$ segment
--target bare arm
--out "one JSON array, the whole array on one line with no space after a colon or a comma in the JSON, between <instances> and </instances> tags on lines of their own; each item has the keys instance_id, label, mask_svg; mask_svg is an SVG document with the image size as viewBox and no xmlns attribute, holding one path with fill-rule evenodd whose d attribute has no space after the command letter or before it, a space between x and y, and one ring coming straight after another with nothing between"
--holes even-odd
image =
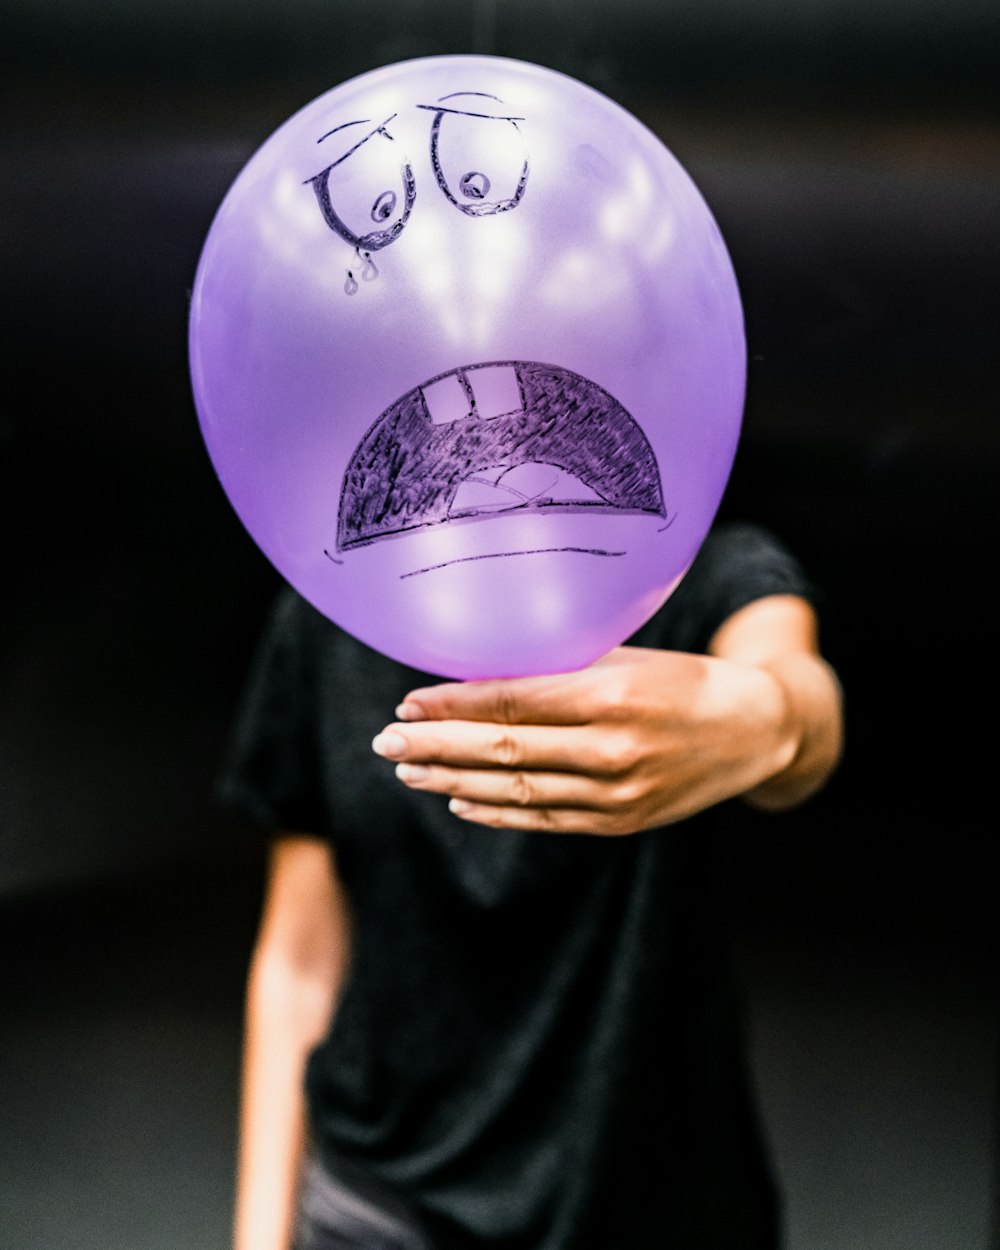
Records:
<instances>
[{"instance_id":1,"label":"bare arm","mask_svg":"<svg viewBox=\"0 0 1000 1250\"><path fill-rule=\"evenodd\" d=\"M837 677L820 653L816 615L808 603L793 596L775 596L756 601L724 622L710 643L710 654L735 663L760 667L779 683L785 704L783 718L786 734L794 746L787 764L743 796L750 805L767 810L780 810L794 806L821 788L838 764L843 748L843 724L842 693Z\"/></svg>"},{"instance_id":2,"label":"bare arm","mask_svg":"<svg viewBox=\"0 0 1000 1250\"><path fill-rule=\"evenodd\" d=\"M311 837L289 835L274 843L261 922L248 973L233 1250L286 1250L290 1243L298 1176L306 1132L303 1080L306 1057L327 1030L346 968L349 946L347 910L328 844Z\"/></svg>"},{"instance_id":3,"label":"bare arm","mask_svg":"<svg viewBox=\"0 0 1000 1250\"><path fill-rule=\"evenodd\" d=\"M842 726L840 690L835 677L819 653L813 609L803 598L784 595L761 599L736 612L717 632L706 656L622 646L580 672L500 681L449 683L412 691L372 747L397 763L397 775L405 785L452 795L451 810L462 818L491 826L618 835L673 822L739 795L759 808L790 807L821 787L840 757Z\"/></svg>"}]
</instances>

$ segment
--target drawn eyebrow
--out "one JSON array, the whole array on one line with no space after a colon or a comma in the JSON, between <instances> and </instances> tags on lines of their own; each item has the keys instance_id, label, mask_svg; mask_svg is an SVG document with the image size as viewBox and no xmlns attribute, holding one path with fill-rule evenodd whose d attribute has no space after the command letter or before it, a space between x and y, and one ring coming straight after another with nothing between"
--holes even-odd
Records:
<instances>
[{"instance_id":1,"label":"drawn eyebrow","mask_svg":"<svg viewBox=\"0 0 1000 1250\"><path fill-rule=\"evenodd\" d=\"M375 135L381 133L391 140L392 136L384 129L398 114L394 113L377 125L340 157L330 167L331 169L340 164L371 138ZM344 123L327 132L315 141L319 144L332 135L351 126L371 124L369 119L361 119L352 122Z\"/></svg>"},{"instance_id":2,"label":"drawn eyebrow","mask_svg":"<svg viewBox=\"0 0 1000 1250\"><path fill-rule=\"evenodd\" d=\"M416 104L416 108L442 113L508 121L513 122L527 120L522 116L514 116L503 114L479 112L468 109L459 109L445 106L440 103L434 105ZM496 99L498 103L503 103L497 97L488 96L484 93L472 92L459 92L449 96L442 97L442 99L450 99L454 96L459 96L475 95L490 99Z\"/></svg>"},{"instance_id":3,"label":"drawn eyebrow","mask_svg":"<svg viewBox=\"0 0 1000 1250\"><path fill-rule=\"evenodd\" d=\"M460 96L474 96L496 100L498 102L502 103L501 98L489 93L477 91L464 90L446 94L445 96L439 97L439 101L450 99Z\"/></svg>"}]
</instances>

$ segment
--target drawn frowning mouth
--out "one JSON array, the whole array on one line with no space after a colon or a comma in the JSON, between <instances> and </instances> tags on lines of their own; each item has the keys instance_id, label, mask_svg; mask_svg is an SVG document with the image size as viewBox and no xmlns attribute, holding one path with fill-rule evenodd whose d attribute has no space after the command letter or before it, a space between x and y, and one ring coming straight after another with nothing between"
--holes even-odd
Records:
<instances>
[{"instance_id":1,"label":"drawn frowning mouth","mask_svg":"<svg viewBox=\"0 0 1000 1250\"><path fill-rule=\"evenodd\" d=\"M659 470L648 440L627 410L603 388L568 369L534 362L504 361L465 366L437 376L408 392L384 411L361 439L345 471L339 506L337 548L340 552L432 527L529 513L610 513L666 517ZM563 551L603 557L622 556L625 552L580 545L460 555L402 575L409 576L472 560Z\"/></svg>"}]
</instances>

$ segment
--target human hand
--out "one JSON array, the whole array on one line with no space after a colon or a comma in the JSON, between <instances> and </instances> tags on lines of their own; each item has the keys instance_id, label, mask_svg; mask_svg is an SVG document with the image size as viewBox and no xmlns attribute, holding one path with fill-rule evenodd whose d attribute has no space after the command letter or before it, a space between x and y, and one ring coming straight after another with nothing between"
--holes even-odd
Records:
<instances>
[{"instance_id":1,"label":"human hand","mask_svg":"<svg viewBox=\"0 0 1000 1250\"><path fill-rule=\"evenodd\" d=\"M558 675L437 685L412 691L396 711L398 719L375 738L372 749L397 763L396 776L411 788L451 796L451 812L464 819L492 827L619 835L674 822L756 787L785 768L796 754L798 738L782 684L767 668L714 657L621 646L585 670Z\"/></svg>"}]
</instances>

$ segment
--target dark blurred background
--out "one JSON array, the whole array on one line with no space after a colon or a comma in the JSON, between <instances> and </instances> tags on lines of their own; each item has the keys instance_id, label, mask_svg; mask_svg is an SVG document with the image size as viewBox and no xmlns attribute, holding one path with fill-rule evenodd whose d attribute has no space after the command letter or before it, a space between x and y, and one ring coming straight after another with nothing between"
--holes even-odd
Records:
<instances>
[{"instance_id":1,"label":"dark blurred background","mask_svg":"<svg viewBox=\"0 0 1000 1250\"><path fill-rule=\"evenodd\" d=\"M224 192L257 146L298 107L349 76L404 57L447 52L497 52L564 70L630 108L662 137L698 183L720 223L742 285L751 357L745 430L723 513L763 521L789 540L825 589L824 643L847 688L850 745L842 770L823 796L784 818L747 818L729 850L728 885L745 970L755 1063L787 1206L788 1250L982 1250L991 1242L998 1031L997 929L991 833L996 723L995 658L998 296L1000 292L1000 11L992 0L712 0L696 6L639 0L399 0L391 6L333 1L6 0L0 49L2 188L0 195L0 501L6 554L0 637L0 1250L200 1250L227 1245L233 1157L242 981L263 880L263 845L216 807L210 786L246 664L277 577L231 514L202 448L186 372L186 305L202 241Z\"/></svg>"}]
</instances>

